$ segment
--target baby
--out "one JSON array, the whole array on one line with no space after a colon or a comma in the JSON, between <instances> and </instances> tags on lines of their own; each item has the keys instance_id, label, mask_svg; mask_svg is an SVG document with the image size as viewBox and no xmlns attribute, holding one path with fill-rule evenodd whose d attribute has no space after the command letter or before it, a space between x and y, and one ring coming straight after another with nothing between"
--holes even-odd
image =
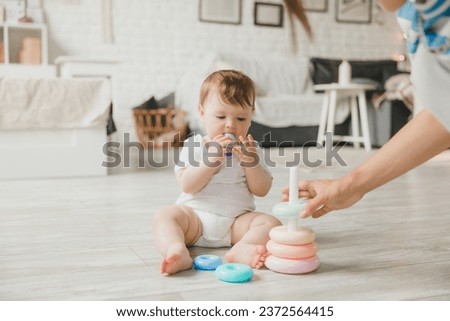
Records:
<instances>
[{"instance_id":1,"label":"baby","mask_svg":"<svg viewBox=\"0 0 450 321\"><path fill-rule=\"evenodd\" d=\"M200 90L199 113L206 130L206 136L196 135L186 140L180 155L180 162L175 168L176 177L182 191L175 205L164 208L156 213L153 226L156 246L163 257L160 267L161 274L169 275L192 267L193 262L187 247L191 246L210 247L232 247L225 255L227 261L247 264L254 268L262 267L268 253L265 246L269 239L269 229L282 224L272 216L255 211L254 196L265 196L271 188L272 177L265 164L259 148L251 136L246 134L250 126L255 104L255 87L253 81L241 72L230 70L220 70L209 75L204 81Z\"/></svg>"}]
</instances>

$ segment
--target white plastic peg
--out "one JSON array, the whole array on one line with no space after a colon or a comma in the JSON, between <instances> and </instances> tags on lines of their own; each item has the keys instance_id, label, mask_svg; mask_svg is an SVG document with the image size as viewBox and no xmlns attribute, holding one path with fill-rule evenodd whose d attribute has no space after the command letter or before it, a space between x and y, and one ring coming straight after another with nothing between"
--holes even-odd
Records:
<instances>
[{"instance_id":1,"label":"white plastic peg","mask_svg":"<svg viewBox=\"0 0 450 321\"><path fill-rule=\"evenodd\" d=\"M293 206L297 204L298 202L298 167L294 166L290 168L289 193L289 206ZM288 225L288 231L295 231L297 227L297 218L295 217L293 218L289 218Z\"/></svg>"}]
</instances>

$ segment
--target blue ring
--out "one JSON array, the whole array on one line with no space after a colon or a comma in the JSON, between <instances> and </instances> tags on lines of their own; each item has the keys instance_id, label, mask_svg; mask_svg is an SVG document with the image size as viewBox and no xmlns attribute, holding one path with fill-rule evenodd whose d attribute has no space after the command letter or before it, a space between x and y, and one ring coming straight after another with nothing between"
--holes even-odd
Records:
<instances>
[{"instance_id":1,"label":"blue ring","mask_svg":"<svg viewBox=\"0 0 450 321\"><path fill-rule=\"evenodd\" d=\"M249 282L253 276L253 271L248 265L237 263L228 263L220 266L216 269L215 274L218 279L225 282L234 283L242 283Z\"/></svg>"},{"instance_id":2,"label":"blue ring","mask_svg":"<svg viewBox=\"0 0 450 321\"><path fill-rule=\"evenodd\" d=\"M298 217L298 216L302 210L303 211L306 206L308 202L307 201L303 199L299 199L297 203L292 205L291 205L287 202L278 203L274 206L272 211L275 216L281 219L294 218Z\"/></svg>"},{"instance_id":3,"label":"blue ring","mask_svg":"<svg viewBox=\"0 0 450 321\"><path fill-rule=\"evenodd\" d=\"M210 271L214 270L223 263L221 258L219 256L213 255L200 255L195 258L193 262L194 268L198 270L203 270Z\"/></svg>"}]
</instances>

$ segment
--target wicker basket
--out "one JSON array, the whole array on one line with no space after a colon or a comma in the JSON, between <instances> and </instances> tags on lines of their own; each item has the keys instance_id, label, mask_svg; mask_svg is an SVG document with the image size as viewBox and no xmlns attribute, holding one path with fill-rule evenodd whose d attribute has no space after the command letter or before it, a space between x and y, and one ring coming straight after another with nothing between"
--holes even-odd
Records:
<instances>
[{"instance_id":1,"label":"wicker basket","mask_svg":"<svg viewBox=\"0 0 450 321\"><path fill-rule=\"evenodd\" d=\"M137 108L133 110L133 113L137 136L140 142L146 149L154 147L160 148L163 147L177 147L181 146L186 137L188 129L188 125L185 119L186 112L169 107L168 108L150 109L143 109Z\"/></svg>"}]
</instances>

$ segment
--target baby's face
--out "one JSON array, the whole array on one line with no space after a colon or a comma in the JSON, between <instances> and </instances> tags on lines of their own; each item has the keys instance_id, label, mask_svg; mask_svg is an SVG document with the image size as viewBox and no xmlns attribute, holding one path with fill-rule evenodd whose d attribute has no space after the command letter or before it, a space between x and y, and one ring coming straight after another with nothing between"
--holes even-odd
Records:
<instances>
[{"instance_id":1,"label":"baby's face","mask_svg":"<svg viewBox=\"0 0 450 321\"><path fill-rule=\"evenodd\" d=\"M237 139L241 136L245 137L250 126L253 113L252 107L248 106L244 108L240 106L229 105L224 103L219 100L217 94L213 92L204 102L203 106L200 106L200 115L206 127L206 134L212 139L217 136L224 133L233 133Z\"/></svg>"}]
</instances>

